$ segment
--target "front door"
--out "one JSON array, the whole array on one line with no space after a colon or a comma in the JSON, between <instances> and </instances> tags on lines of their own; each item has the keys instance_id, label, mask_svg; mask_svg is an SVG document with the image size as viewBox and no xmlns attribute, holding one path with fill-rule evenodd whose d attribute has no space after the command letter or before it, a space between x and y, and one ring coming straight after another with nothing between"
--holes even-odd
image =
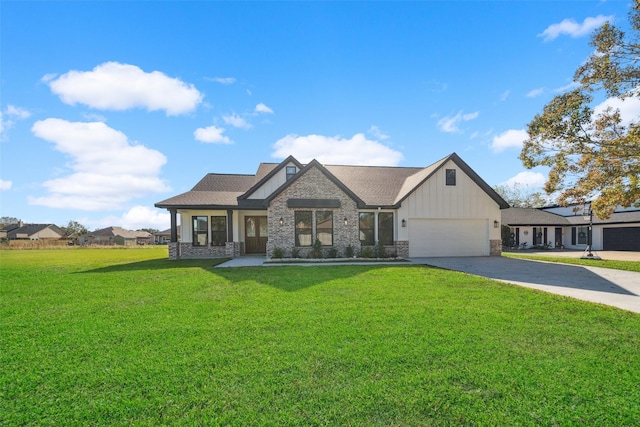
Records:
<instances>
[{"instance_id":1,"label":"front door","mask_svg":"<svg viewBox=\"0 0 640 427\"><path fill-rule=\"evenodd\" d=\"M267 216L252 216L245 218L245 253L266 253L266 247L268 234L267 221Z\"/></svg>"},{"instance_id":2,"label":"front door","mask_svg":"<svg viewBox=\"0 0 640 427\"><path fill-rule=\"evenodd\" d=\"M555 228L555 247L557 248L562 247L562 228Z\"/></svg>"}]
</instances>

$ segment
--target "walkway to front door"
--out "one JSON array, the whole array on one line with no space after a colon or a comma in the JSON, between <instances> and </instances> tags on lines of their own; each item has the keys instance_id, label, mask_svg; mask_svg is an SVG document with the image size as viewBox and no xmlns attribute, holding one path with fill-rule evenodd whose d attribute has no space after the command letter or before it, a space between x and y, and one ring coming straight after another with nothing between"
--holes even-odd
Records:
<instances>
[{"instance_id":1,"label":"walkway to front door","mask_svg":"<svg viewBox=\"0 0 640 427\"><path fill-rule=\"evenodd\" d=\"M245 218L245 251L247 254L256 253L266 253L266 247L268 234L267 221L267 216L251 216Z\"/></svg>"}]
</instances>

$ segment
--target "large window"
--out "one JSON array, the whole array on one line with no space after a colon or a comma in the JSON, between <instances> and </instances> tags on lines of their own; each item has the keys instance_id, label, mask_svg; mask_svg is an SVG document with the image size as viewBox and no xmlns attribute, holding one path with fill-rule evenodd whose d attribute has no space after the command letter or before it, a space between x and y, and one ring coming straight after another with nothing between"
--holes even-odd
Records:
<instances>
[{"instance_id":1,"label":"large window","mask_svg":"<svg viewBox=\"0 0 640 427\"><path fill-rule=\"evenodd\" d=\"M316 211L316 233L317 237L320 241L322 246L333 246L333 212L329 211Z\"/></svg>"},{"instance_id":2,"label":"large window","mask_svg":"<svg viewBox=\"0 0 640 427\"><path fill-rule=\"evenodd\" d=\"M588 227L579 227L577 228L578 234L578 244L588 244L588 234L589 230Z\"/></svg>"},{"instance_id":3,"label":"large window","mask_svg":"<svg viewBox=\"0 0 640 427\"><path fill-rule=\"evenodd\" d=\"M446 169L446 185L449 186L455 186L456 184L456 169Z\"/></svg>"},{"instance_id":4,"label":"large window","mask_svg":"<svg viewBox=\"0 0 640 427\"><path fill-rule=\"evenodd\" d=\"M366 246L371 246L375 244L374 237L374 213L364 212L359 214L359 234L361 245Z\"/></svg>"},{"instance_id":5,"label":"large window","mask_svg":"<svg viewBox=\"0 0 640 427\"><path fill-rule=\"evenodd\" d=\"M212 216L211 219L211 242L212 246L225 246L226 242L227 232L227 218L224 216Z\"/></svg>"},{"instance_id":6,"label":"large window","mask_svg":"<svg viewBox=\"0 0 640 427\"><path fill-rule=\"evenodd\" d=\"M295 211L295 246L312 246L312 211Z\"/></svg>"},{"instance_id":7,"label":"large window","mask_svg":"<svg viewBox=\"0 0 640 427\"><path fill-rule=\"evenodd\" d=\"M378 214L378 240L384 245L393 245L393 213L387 213L383 212Z\"/></svg>"},{"instance_id":8,"label":"large window","mask_svg":"<svg viewBox=\"0 0 640 427\"><path fill-rule=\"evenodd\" d=\"M193 231L192 242L194 246L206 246L208 243L208 220L207 216L193 216L192 219L192 229Z\"/></svg>"}]
</instances>

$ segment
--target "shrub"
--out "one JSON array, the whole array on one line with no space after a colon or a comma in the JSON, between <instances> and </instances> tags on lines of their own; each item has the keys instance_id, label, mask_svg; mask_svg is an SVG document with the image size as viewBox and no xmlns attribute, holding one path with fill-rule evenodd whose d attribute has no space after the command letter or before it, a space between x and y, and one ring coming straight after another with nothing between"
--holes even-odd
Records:
<instances>
[{"instance_id":1,"label":"shrub","mask_svg":"<svg viewBox=\"0 0 640 427\"><path fill-rule=\"evenodd\" d=\"M277 247L273 249L272 257L276 259L280 259L283 258L283 251L281 248Z\"/></svg>"},{"instance_id":2,"label":"shrub","mask_svg":"<svg viewBox=\"0 0 640 427\"><path fill-rule=\"evenodd\" d=\"M316 238L313 245L313 250L312 252L313 258L322 258L322 250L321 245L322 247L320 240L317 238Z\"/></svg>"},{"instance_id":3,"label":"shrub","mask_svg":"<svg viewBox=\"0 0 640 427\"><path fill-rule=\"evenodd\" d=\"M339 251L335 248L330 248L328 252L328 258L337 258L338 252Z\"/></svg>"},{"instance_id":4,"label":"shrub","mask_svg":"<svg viewBox=\"0 0 640 427\"><path fill-rule=\"evenodd\" d=\"M363 258L372 258L375 256L375 252L373 247L369 246L365 247L363 247L360 253L360 257Z\"/></svg>"},{"instance_id":5,"label":"shrub","mask_svg":"<svg viewBox=\"0 0 640 427\"><path fill-rule=\"evenodd\" d=\"M291 252L291 257L294 258L300 258L300 253L298 248L293 248Z\"/></svg>"},{"instance_id":6,"label":"shrub","mask_svg":"<svg viewBox=\"0 0 640 427\"><path fill-rule=\"evenodd\" d=\"M352 246L353 245L348 245L345 251L345 257L350 258L354 257L354 250Z\"/></svg>"},{"instance_id":7,"label":"shrub","mask_svg":"<svg viewBox=\"0 0 640 427\"><path fill-rule=\"evenodd\" d=\"M379 258L386 258L387 256L386 251L384 245L381 241L378 241L374 251L375 251L375 256Z\"/></svg>"}]
</instances>

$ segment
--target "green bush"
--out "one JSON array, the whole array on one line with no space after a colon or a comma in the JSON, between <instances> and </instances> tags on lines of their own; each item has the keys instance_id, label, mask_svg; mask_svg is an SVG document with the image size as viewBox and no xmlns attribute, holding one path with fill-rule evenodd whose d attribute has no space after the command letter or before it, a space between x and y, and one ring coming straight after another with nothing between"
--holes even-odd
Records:
<instances>
[{"instance_id":1,"label":"green bush","mask_svg":"<svg viewBox=\"0 0 640 427\"><path fill-rule=\"evenodd\" d=\"M300 253L298 248L293 248L291 252L291 257L294 258L300 258Z\"/></svg>"},{"instance_id":2,"label":"green bush","mask_svg":"<svg viewBox=\"0 0 640 427\"><path fill-rule=\"evenodd\" d=\"M280 259L283 258L283 249L276 247L273 251L272 257L276 259Z\"/></svg>"},{"instance_id":3,"label":"green bush","mask_svg":"<svg viewBox=\"0 0 640 427\"><path fill-rule=\"evenodd\" d=\"M328 252L328 258L337 258L338 252L339 251L335 248L330 248Z\"/></svg>"},{"instance_id":4,"label":"green bush","mask_svg":"<svg viewBox=\"0 0 640 427\"><path fill-rule=\"evenodd\" d=\"M345 251L345 257L350 258L354 257L354 250L352 246L353 245L348 245Z\"/></svg>"},{"instance_id":5,"label":"green bush","mask_svg":"<svg viewBox=\"0 0 640 427\"><path fill-rule=\"evenodd\" d=\"M384 244L380 241L379 240L375 248L375 256L379 258L386 258L387 256Z\"/></svg>"},{"instance_id":6,"label":"green bush","mask_svg":"<svg viewBox=\"0 0 640 427\"><path fill-rule=\"evenodd\" d=\"M373 247L369 246L365 247L364 246L361 250L360 255L361 258L371 258L375 257L375 252Z\"/></svg>"},{"instance_id":7,"label":"green bush","mask_svg":"<svg viewBox=\"0 0 640 427\"><path fill-rule=\"evenodd\" d=\"M317 237L314 242L313 247L312 254L313 258L322 258L322 246L320 241Z\"/></svg>"}]
</instances>

